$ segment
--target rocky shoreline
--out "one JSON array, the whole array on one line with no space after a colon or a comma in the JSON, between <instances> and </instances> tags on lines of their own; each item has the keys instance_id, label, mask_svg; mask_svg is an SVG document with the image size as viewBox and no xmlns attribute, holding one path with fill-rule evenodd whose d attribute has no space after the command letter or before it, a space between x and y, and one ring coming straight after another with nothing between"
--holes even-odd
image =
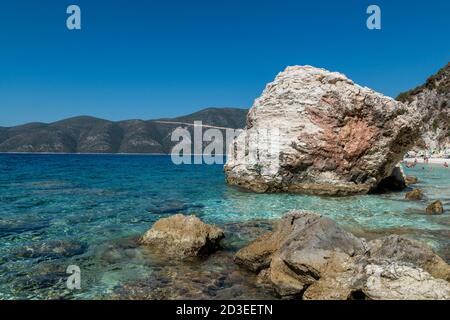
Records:
<instances>
[{"instance_id":1,"label":"rocky shoreline","mask_svg":"<svg viewBox=\"0 0 450 320\"><path fill-rule=\"evenodd\" d=\"M385 236L369 241L355 236L339 227L333 220L316 213L307 211L294 211L288 213L275 222L273 230L262 234L247 245L241 248L232 258L242 272L249 272L246 277L254 282L254 290L263 290L267 294L271 292L273 298L292 299L331 299L335 300L358 299L450 299L450 266L429 247L423 243L398 235ZM208 232L197 232L193 234L185 231L195 228L199 230L213 230L219 241L226 241L227 233L213 226L206 225L199 219L192 216L177 215L162 219L165 226L171 226L162 230L157 222L142 239L148 238L148 233L153 234L158 231L158 238L162 241L149 243L141 240L141 244L159 252L168 252L167 257L178 260L180 264L192 265L192 258L201 258L211 261L226 257L230 263L232 254L224 252L216 244L213 251L205 251L200 248L211 247L207 244L211 237ZM142 284L128 285L118 291L118 297L123 297L123 292L141 292L141 296L145 293L147 298L155 298L154 289L160 293L160 288L142 288ZM173 295L180 288L167 291L161 298L185 298ZM229 278L223 274L218 279L210 278L210 281L225 281ZM170 223L189 220L191 225L183 223ZM203 264L206 260L197 260L193 263ZM207 277L214 277L213 272ZM185 250L188 246L193 250ZM206 252L210 255L207 259ZM188 282L184 281L183 286Z\"/></svg>"},{"instance_id":2,"label":"rocky shoreline","mask_svg":"<svg viewBox=\"0 0 450 320\"><path fill-rule=\"evenodd\" d=\"M445 210L440 200L430 198L419 188L410 187L420 183L416 177L405 175L400 163L421 136L421 125L428 120L430 111L422 103L402 103L355 83L342 74L308 66L293 66L280 73L265 89L248 113L246 129L231 143L230 154L224 167L226 182L230 185L259 193L297 193L322 196L345 196L398 191L408 188L404 201L424 201L422 214L430 216L442 215ZM264 232L233 252L227 251L220 245L231 235L222 229L206 224L194 216L176 215L159 220L140 240L141 244L183 265L200 259L204 262L222 257L225 264L233 264L232 269L249 288L258 289L274 298L313 300L423 300L450 300L450 266L426 244L401 235L384 233L369 240L341 228L336 221L313 211L294 210L275 222L271 231ZM178 292L175 297L169 289L161 298L203 297L202 287L194 286L198 295ZM220 297L220 291L229 278L222 274L217 279L210 273L211 281L219 281L213 292ZM176 276L170 279L171 286L186 288L191 286Z\"/></svg>"}]
</instances>

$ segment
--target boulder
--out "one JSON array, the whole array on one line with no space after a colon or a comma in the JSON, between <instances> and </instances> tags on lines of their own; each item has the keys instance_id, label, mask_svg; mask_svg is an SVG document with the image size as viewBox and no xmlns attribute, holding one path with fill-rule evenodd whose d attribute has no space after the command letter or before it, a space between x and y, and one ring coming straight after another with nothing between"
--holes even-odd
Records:
<instances>
[{"instance_id":1,"label":"boulder","mask_svg":"<svg viewBox=\"0 0 450 320\"><path fill-rule=\"evenodd\" d=\"M413 189L413 190L406 193L405 198L405 199L410 200L422 200L424 195L421 189Z\"/></svg>"},{"instance_id":2,"label":"boulder","mask_svg":"<svg viewBox=\"0 0 450 320\"><path fill-rule=\"evenodd\" d=\"M248 115L246 128L232 143L229 150L229 155L225 168L226 180L229 184L258 192L292 192L322 195L339 195L362 194L375 191L380 184L385 188L391 184L387 179L396 182L391 186L397 189L406 185L397 179L388 179L392 176L398 177L400 168L395 169L407 151L411 148L419 134L421 115L414 107L406 105L356 84L341 74L308 66L293 66L279 74L273 82L267 85L261 97L256 100Z\"/></svg>"},{"instance_id":3,"label":"boulder","mask_svg":"<svg viewBox=\"0 0 450 320\"><path fill-rule=\"evenodd\" d=\"M253 271L257 271L269 267L266 277L273 285L278 294L282 297L295 297L302 293L306 287L321 277L331 258L337 254L348 257L364 253L367 249L365 241L354 236L338 227L334 221L317 213L305 211L294 211L284 216L273 233L269 233L259 238L247 247L240 250L235 257L235 262Z\"/></svg>"},{"instance_id":4,"label":"boulder","mask_svg":"<svg viewBox=\"0 0 450 320\"><path fill-rule=\"evenodd\" d=\"M266 277L275 290L278 296L282 298L300 298L302 292L306 289L308 285L297 272L293 270L278 256L274 256L271 260L270 267L268 270Z\"/></svg>"},{"instance_id":5,"label":"boulder","mask_svg":"<svg viewBox=\"0 0 450 320\"><path fill-rule=\"evenodd\" d=\"M419 268L406 265L400 265L396 263L390 263L383 265L370 265L366 266L365 270L367 277L364 286L362 290L367 299L378 300L446 300L450 299L450 284L445 280L433 278L429 273Z\"/></svg>"},{"instance_id":6,"label":"boulder","mask_svg":"<svg viewBox=\"0 0 450 320\"><path fill-rule=\"evenodd\" d=\"M421 242L397 235L388 236L373 240L368 243L369 248L368 255L368 261L372 264L382 264L389 260L389 262L404 263L414 265L423 269L435 277L444 279L450 282L450 266L427 245Z\"/></svg>"},{"instance_id":7,"label":"boulder","mask_svg":"<svg viewBox=\"0 0 450 320\"><path fill-rule=\"evenodd\" d=\"M418 182L418 178L414 176L409 176L408 174L405 178L405 181L408 186L411 185L417 184Z\"/></svg>"},{"instance_id":8,"label":"boulder","mask_svg":"<svg viewBox=\"0 0 450 320\"><path fill-rule=\"evenodd\" d=\"M294 227L298 228L301 223L305 224L314 222L321 217L314 213L299 211L291 212L283 216L276 225L273 232L269 232L261 236L252 242L247 246L238 251L234 259L236 263L252 271L257 272L270 266L272 255L278 250L287 238L293 231Z\"/></svg>"},{"instance_id":9,"label":"boulder","mask_svg":"<svg viewBox=\"0 0 450 320\"><path fill-rule=\"evenodd\" d=\"M307 288L303 295L303 299L308 300L352 300L356 299L361 300L446 300L450 299L450 285L446 280L433 278L429 273L418 267L411 265L394 262L380 264L369 264L364 266L358 265L358 269L335 273L331 273L326 275Z\"/></svg>"},{"instance_id":10,"label":"boulder","mask_svg":"<svg viewBox=\"0 0 450 320\"><path fill-rule=\"evenodd\" d=\"M278 295L283 298L324 299L450 299L450 266L426 245L420 242L396 235L388 236L373 240L368 243L343 230L332 220L312 212L296 211L288 214L283 217L274 231L261 237L239 252L234 259L237 263L253 271L259 272L258 282L271 285ZM274 234L279 234L275 239Z\"/></svg>"},{"instance_id":11,"label":"boulder","mask_svg":"<svg viewBox=\"0 0 450 320\"><path fill-rule=\"evenodd\" d=\"M427 206L426 211L426 213L430 215L441 214L444 212L443 206L441 201L440 200L436 200Z\"/></svg>"},{"instance_id":12,"label":"boulder","mask_svg":"<svg viewBox=\"0 0 450 320\"><path fill-rule=\"evenodd\" d=\"M320 278L326 269L330 258L338 254L343 256L342 260L346 260L344 258L362 254L367 250L367 246L364 240L356 237L340 228L332 219L321 216L317 220L310 224L306 224L303 228L296 228L294 231L278 250L277 255L293 270L300 274L303 282L309 284ZM312 213L307 214L312 216Z\"/></svg>"},{"instance_id":13,"label":"boulder","mask_svg":"<svg viewBox=\"0 0 450 320\"><path fill-rule=\"evenodd\" d=\"M206 224L194 215L186 216L179 214L167 218L163 218L157 221L150 230L145 233L141 240L142 244L150 246L170 257L182 258L206 255L215 251L219 248L219 242L224 236L223 231L217 227Z\"/></svg>"}]
</instances>

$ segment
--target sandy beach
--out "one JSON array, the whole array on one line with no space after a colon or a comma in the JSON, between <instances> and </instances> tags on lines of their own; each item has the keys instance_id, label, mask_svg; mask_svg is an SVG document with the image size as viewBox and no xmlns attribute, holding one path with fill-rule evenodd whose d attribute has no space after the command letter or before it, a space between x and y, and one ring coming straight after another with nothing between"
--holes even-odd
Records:
<instances>
[{"instance_id":1,"label":"sandy beach","mask_svg":"<svg viewBox=\"0 0 450 320\"><path fill-rule=\"evenodd\" d=\"M429 158L428 160L428 164L444 164L446 161L450 166L450 159L440 158ZM417 163L422 164L426 163L425 162L424 158L419 158L419 157L417 158L406 158L405 157L404 162L409 162L407 163L413 162L417 159Z\"/></svg>"}]
</instances>

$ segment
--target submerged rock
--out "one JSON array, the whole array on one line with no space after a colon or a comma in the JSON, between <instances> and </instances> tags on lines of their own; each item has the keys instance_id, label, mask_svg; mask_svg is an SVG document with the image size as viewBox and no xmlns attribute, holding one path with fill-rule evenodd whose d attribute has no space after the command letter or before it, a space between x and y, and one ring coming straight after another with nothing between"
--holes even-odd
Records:
<instances>
[{"instance_id":1,"label":"submerged rock","mask_svg":"<svg viewBox=\"0 0 450 320\"><path fill-rule=\"evenodd\" d=\"M48 220L41 220L34 217L29 216L25 216L20 220L19 218L14 220L12 219L6 219L0 218L0 237L23 233L27 232L40 230L48 226L49 222Z\"/></svg>"},{"instance_id":2,"label":"submerged rock","mask_svg":"<svg viewBox=\"0 0 450 320\"><path fill-rule=\"evenodd\" d=\"M405 196L405 199L410 200L422 200L423 196L424 196L422 190L420 189L414 189L414 190L407 192Z\"/></svg>"},{"instance_id":3,"label":"submerged rock","mask_svg":"<svg viewBox=\"0 0 450 320\"><path fill-rule=\"evenodd\" d=\"M264 235L236 254L235 262L253 271L260 271L258 282L270 284L281 298L321 299L450 299L450 266L425 244L396 235L373 240L368 243L363 239L358 238L340 228L333 220L311 212L292 212L283 217L274 232Z\"/></svg>"},{"instance_id":4,"label":"submerged rock","mask_svg":"<svg viewBox=\"0 0 450 320\"><path fill-rule=\"evenodd\" d=\"M262 235L248 245L237 252L234 259L236 263L243 266L252 271L256 272L268 267L269 267L274 252L278 250L292 231L297 213L291 213L282 217L275 227L273 232L269 232Z\"/></svg>"},{"instance_id":5,"label":"submerged rock","mask_svg":"<svg viewBox=\"0 0 450 320\"><path fill-rule=\"evenodd\" d=\"M204 208L204 206L203 205L193 204L186 203L178 201L164 201L159 203L153 204L148 208L147 209L148 212L154 214L172 214L184 212L189 211L193 211Z\"/></svg>"},{"instance_id":6,"label":"submerged rock","mask_svg":"<svg viewBox=\"0 0 450 320\"><path fill-rule=\"evenodd\" d=\"M427 214L432 215L439 214L443 214L444 211L442 203L440 200L436 200L427 206L426 211Z\"/></svg>"},{"instance_id":7,"label":"submerged rock","mask_svg":"<svg viewBox=\"0 0 450 320\"><path fill-rule=\"evenodd\" d=\"M238 252L235 257L235 262L253 271L257 271L269 267L267 277L274 286L279 295L293 297L299 295L305 287L319 278L333 252L337 251L344 255L352 256L357 253L361 254L367 249L364 241L339 228L333 220L312 212L304 211L296 211L288 214L283 217L274 232L262 236Z\"/></svg>"},{"instance_id":8,"label":"submerged rock","mask_svg":"<svg viewBox=\"0 0 450 320\"><path fill-rule=\"evenodd\" d=\"M57 259L70 257L82 254L87 250L88 246L84 243L78 241L68 240L52 240L50 241L46 241L25 245L19 249L15 250L12 255L18 258L22 258L33 259L38 258L45 259Z\"/></svg>"},{"instance_id":9,"label":"submerged rock","mask_svg":"<svg viewBox=\"0 0 450 320\"><path fill-rule=\"evenodd\" d=\"M307 66L296 66L288 68L277 76L273 83L268 84L261 97L256 100L248 115L247 126L243 133L232 143L228 160L225 166L226 179L229 184L260 192L293 192L323 195L339 195L362 194L373 191L386 179L392 176L395 167L414 143L419 134L420 115L415 109L356 84L341 74ZM276 128L279 132L269 132L270 139L262 135L270 128ZM395 179L394 188L404 187L404 183Z\"/></svg>"},{"instance_id":10,"label":"submerged rock","mask_svg":"<svg viewBox=\"0 0 450 320\"><path fill-rule=\"evenodd\" d=\"M272 291L270 287L265 288L256 283L256 275L240 268L232 262L232 254L225 251L221 251L205 259L200 259L192 263L172 261L167 261L157 268L153 268L151 275L143 279L127 282L117 287L111 298L115 299L152 300L183 300L190 299L202 300L259 299L263 300L268 299L273 299Z\"/></svg>"},{"instance_id":11,"label":"submerged rock","mask_svg":"<svg viewBox=\"0 0 450 320\"><path fill-rule=\"evenodd\" d=\"M163 218L157 221L150 230L145 233L141 240L141 244L149 245L162 252L166 255L178 258L182 258L206 255L215 251L219 248L219 241L224 238L224 234L222 230L214 226L206 224L194 215L186 216L179 214L167 218Z\"/></svg>"}]
</instances>

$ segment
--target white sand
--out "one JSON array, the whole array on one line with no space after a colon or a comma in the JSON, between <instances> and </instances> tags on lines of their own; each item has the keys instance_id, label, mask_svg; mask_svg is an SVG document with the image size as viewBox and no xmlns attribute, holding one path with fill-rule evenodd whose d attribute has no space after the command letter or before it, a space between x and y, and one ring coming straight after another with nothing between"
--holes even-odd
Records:
<instances>
[{"instance_id":1,"label":"white sand","mask_svg":"<svg viewBox=\"0 0 450 320\"><path fill-rule=\"evenodd\" d=\"M429 158L428 161L429 164L444 164L446 161L450 166L450 159L438 158ZM404 161L411 163L417 160L417 164L418 163L422 164L425 163L424 158L419 157L417 158L405 158Z\"/></svg>"}]
</instances>

